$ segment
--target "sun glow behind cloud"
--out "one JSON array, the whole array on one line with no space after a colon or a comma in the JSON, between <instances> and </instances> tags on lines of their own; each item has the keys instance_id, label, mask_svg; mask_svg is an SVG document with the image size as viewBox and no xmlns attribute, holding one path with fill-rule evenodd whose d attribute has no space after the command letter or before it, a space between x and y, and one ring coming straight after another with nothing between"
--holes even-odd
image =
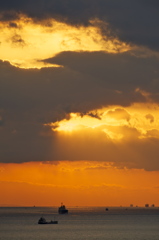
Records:
<instances>
[{"instance_id":1,"label":"sun glow behind cloud","mask_svg":"<svg viewBox=\"0 0 159 240\"><path fill-rule=\"evenodd\" d=\"M133 138L134 134L136 138L145 138L152 137L159 138L159 106L155 104L135 104L129 107L123 108L118 106L114 106L106 108L98 109L90 112L84 115L77 113L71 113L69 120L65 119L61 121L52 123L46 124L51 126L53 131L68 133L80 131L84 131L87 129L91 129L95 131L101 131L106 133L107 137L115 141L121 140L126 137Z\"/></svg>"},{"instance_id":2,"label":"sun glow behind cloud","mask_svg":"<svg viewBox=\"0 0 159 240\"><path fill-rule=\"evenodd\" d=\"M127 44L121 42L117 39L110 39L106 37L103 37L100 28L100 24L105 24L98 20L90 21L90 26L72 26L65 23L59 22L53 19L41 22L34 22L31 18L21 15L19 20L17 20L10 22L0 22L0 37L1 41L0 48L0 59L9 61L12 65L23 68L37 68L55 66L56 68L56 65L45 63L41 60L49 58L54 56L60 52L65 51L104 51L112 53L122 52L131 49Z\"/></svg>"}]
</instances>

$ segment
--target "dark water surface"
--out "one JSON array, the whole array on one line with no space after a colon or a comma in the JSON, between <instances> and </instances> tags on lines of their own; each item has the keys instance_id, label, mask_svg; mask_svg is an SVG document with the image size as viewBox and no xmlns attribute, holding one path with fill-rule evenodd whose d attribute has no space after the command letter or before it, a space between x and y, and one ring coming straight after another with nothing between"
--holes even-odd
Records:
<instances>
[{"instance_id":1,"label":"dark water surface","mask_svg":"<svg viewBox=\"0 0 159 240\"><path fill-rule=\"evenodd\" d=\"M0 207L0 240L21 240L25 239L32 240L54 240L52 239L61 240L132 240L159 240L159 208L120 208L111 207L106 212L104 207L68 207L69 213L65 215L59 215L57 212L57 207ZM47 221L54 220L58 220L58 224L39 225L37 224L38 220L41 216L45 217Z\"/></svg>"}]
</instances>

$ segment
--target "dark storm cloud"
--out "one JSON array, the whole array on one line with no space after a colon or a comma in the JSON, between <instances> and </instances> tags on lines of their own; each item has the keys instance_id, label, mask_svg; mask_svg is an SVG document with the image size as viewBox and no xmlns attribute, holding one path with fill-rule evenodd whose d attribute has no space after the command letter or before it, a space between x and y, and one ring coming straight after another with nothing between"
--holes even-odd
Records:
<instances>
[{"instance_id":1,"label":"dark storm cloud","mask_svg":"<svg viewBox=\"0 0 159 240\"><path fill-rule=\"evenodd\" d=\"M6 119L5 126L0 128L0 132L1 136L0 141L0 161L4 163L18 163L32 161L45 161L52 160L52 151L51 153L52 145L52 141L54 136L51 136L48 129L39 124L34 122L35 121L30 122L26 121L25 123L17 119L15 121L15 118L14 113L12 116L14 119L8 120L10 119Z\"/></svg>"},{"instance_id":2,"label":"dark storm cloud","mask_svg":"<svg viewBox=\"0 0 159 240\"><path fill-rule=\"evenodd\" d=\"M138 57L134 56L131 52L116 54L111 54L100 52L96 52L92 53L86 52L77 53L73 52L63 52L54 57L55 58L45 60L46 62L63 65L73 71L81 73L86 76L91 77L91 83L95 85L97 89L96 94L100 88L101 93L105 90L105 96L103 102L106 98L108 103L104 102L101 104L116 104L118 103L124 106L128 105L134 102L145 101L145 98L140 93L137 89L143 90L150 93L150 98L151 98L158 103L159 79L159 65L158 58L154 57ZM100 99L103 97L100 95Z\"/></svg>"},{"instance_id":3,"label":"dark storm cloud","mask_svg":"<svg viewBox=\"0 0 159 240\"><path fill-rule=\"evenodd\" d=\"M33 1L29 0L25 0L21 1L17 0L15 1L7 1L2 3L0 7L1 12L2 10L3 16L3 20L7 20L7 15L10 20L11 15L15 18L17 12L26 14L27 15L33 18L38 19L50 18L51 17L65 20L73 24L82 23L87 23L90 18L95 15L95 11L96 1L92 1L88 0L87 1L83 0L76 1L72 0L35 0Z\"/></svg>"},{"instance_id":4,"label":"dark storm cloud","mask_svg":"<svg viewBox=\"0 0 159 240\"><path fill-rule=\"evenodd\" d=\"M4 125L4 121L1 117L0 120L0 127Z\"/></svg>"},{"instance_id":5,"label":"dark storm cloud","mask_svg":"<svg viewBox=\"0 0 159 240\"><path fill-rule=\"evenodd\" d=\"M1 1L0 7L1 15L1 20L9 20L13 19L18 18L18 13L23 13L37 20L48 18L55 18L60 20L65 21L71 24L89 24L89 20L92 19L97 18L104 21L108 23L111 30L115 34L122 40L130 43L148 47L152 49L159 50L159 33L158 29L159 19L159 2L156 0L122 0L118 1L114 0L67 0L33 0L35 1L27 0L22 1L18 0L13 1L11 0L7 0L5 1ZM103 30L103 34L105 34L104 29Z\"/></svg>"},{"instance_id":6,"label":"dark storm cloud","mask_svg":"<svg viewBox=\"0 0 159 240\"><path fill-rule=\"evenodd\" d=\"M24 112L30 112L25 116L37 118L35 120L45 123L62 119L70 112L79 112L84 113L104 106L115 105L128 106L135 102L143 102L147 101L146 96L142 95L142 91L149 92L149 97L158 103L157 95L159 88L159 83L155 80L159 78L159 72L157 59L153 58L146 59L133 56L126 54L120 54L116 55L97 52L95 53L76 53L66 52L60 54L53 58L45 61L55 63L65 66L61 68L46 68L39 70L27 70L15 68L7 63L1 62L0 69L1 67L1 108L14 112L22 117Z\"/></svg>"}]
</instances>

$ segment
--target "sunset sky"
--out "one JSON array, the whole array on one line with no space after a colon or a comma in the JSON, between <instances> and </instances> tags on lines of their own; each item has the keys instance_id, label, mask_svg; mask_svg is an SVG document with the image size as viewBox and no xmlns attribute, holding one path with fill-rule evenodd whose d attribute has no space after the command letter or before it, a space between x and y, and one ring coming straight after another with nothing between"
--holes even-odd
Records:
<instances>
[{"instance_id":1,"label":"sunset sky","mask_svg":"<svg viewBox=\"0 0 159 240\"><path fill-rule=\"evenodd\" d=\"M0 206L58 206L63 202L68 206L128 206L132 204L136 206L143 206L147 203L159 206L159 30L159 1L155 0L25 0L2 0L0 4Z\"/></svg>"}]
</instances>

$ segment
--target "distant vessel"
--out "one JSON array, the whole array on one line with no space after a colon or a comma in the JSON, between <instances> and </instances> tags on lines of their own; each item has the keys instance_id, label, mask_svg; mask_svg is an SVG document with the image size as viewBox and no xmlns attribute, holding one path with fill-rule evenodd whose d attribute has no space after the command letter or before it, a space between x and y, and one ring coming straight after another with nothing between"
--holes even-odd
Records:
<instances>
[{"instance_id":1,"label":"distant vessel","mask_svg":"<svg viewBox=\"0 0 159 240\"><path fill-rule=\"evenodd\" d=\"M65 206L65 204L64 206L62 202L61 205L58 209L58 213L60 214L64 214L68 213L68 211Z\"/></svg>"},{"instance_id":2,"label":"distant vessel","mask_svg":"<svg viewBox=\"0 0 159 240\"><path fill-rule=\"evenodd\" d=\"M49 222L48 223L44 217L41 217L38 222L38 224L58 224L58 221L52 221L52 220Z\"/></svg>"}]
</instances>

